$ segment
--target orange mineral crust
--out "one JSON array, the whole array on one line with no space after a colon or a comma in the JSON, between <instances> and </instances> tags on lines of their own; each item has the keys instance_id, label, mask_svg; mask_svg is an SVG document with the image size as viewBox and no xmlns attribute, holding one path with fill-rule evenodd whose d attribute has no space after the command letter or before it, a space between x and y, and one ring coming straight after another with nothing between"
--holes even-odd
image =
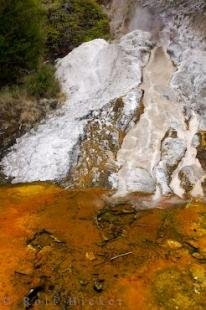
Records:
<instances>
[{"instance_id":1,"label":"orange mineral crust","mask_svg":"<svg viewBox=\"0 0 206 310\"><path fill-rule=\"evenodd\" d=\"M111 197L112 192L102 189L72 190L66 190L55 185L44 183L35 183L30 185L7 186L0 186L0 309L100 309L157 310L190 309L201 310L206 309L206 205L205 201L193 201L177 203L176 198L165 198L151 209L150 197L137 194L122 200L115 200Z\"/></svg>"}]
</instances>

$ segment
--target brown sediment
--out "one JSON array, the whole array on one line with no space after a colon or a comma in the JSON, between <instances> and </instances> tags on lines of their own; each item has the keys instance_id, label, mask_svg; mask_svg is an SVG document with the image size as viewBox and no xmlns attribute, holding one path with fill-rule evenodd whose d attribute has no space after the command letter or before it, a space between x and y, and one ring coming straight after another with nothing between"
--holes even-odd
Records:
<instances>
[{"instance_id":1,"label":"brown sediment","mask_svg":"<svg viewBox=\"0 0 206 310\"><path fill-rule=\"evenodd\" d=\"M206 289L206 244L205 240L206 232L206 204L201 201L193 201L184 205L177 204L173 207L169 202L169 198L165 198L156 209L137 210L139 204L141 209L141 201L149 201L149 197L134 195L131 205L128 201L117 202L113 205L108 197L112 193L103 189L72 190L68 191L51 184L36 183L30 185L8 186L0 186L0 309L92 309L139 309L143 310L158 309L205 309L206 305L205 297Z\"/></svg>"}]
</instances>

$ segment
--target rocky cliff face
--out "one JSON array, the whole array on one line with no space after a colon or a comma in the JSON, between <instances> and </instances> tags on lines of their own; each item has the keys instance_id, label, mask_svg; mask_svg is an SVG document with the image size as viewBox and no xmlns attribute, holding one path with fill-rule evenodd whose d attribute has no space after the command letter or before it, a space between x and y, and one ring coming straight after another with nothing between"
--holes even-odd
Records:
<instances>
[{"instance_id":1,"label":"rocky cliff face","mask_svg":"<svg viewBox=\"0 0 206 310\"><path fill-rule=\"evenodd\" d=\"M106 8L112 18L111 27L117 39L112 44L100 39L83 44L57 63L57 75L67 96L67 104L40 124L38 128L21 137L2 160L3 173L12 178L14 183L41 180L60 180L69 186L85 187L90 186L105 186L117 189L116 195L124 195L136 191L152 193L156 196L174 193L182 197L186 195L203 196L205 188L206 149L205 144L206 122L206 39L204 15L206 10L205 1L178 1L117 1L113 0Z\"/></svg>"}]
</instances>

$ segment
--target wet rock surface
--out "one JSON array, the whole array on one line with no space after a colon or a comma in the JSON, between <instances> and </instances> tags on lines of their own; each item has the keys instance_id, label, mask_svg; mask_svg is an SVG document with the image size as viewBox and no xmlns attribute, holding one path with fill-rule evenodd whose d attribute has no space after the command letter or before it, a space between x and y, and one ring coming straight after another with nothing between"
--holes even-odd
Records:
<instances>
[{"instance_id":1,"label":"wet rock surface","mask_svg":"<svg viewBox=\"0 0 206 310\"><path fill-rule=\"evenodd\" d=\"M111 193L102 189L72 190L67 191L50 184L36 183L36 184L16 186L4 186L0 187L1 206L0 211L0 257L2 265L0 271L0 299L1 307L5 309L70 309L91 309L94 305L98 309L140 309L144 310L161 309L165 310L180 309L186 310L193 309L205 310L206 276L206 214L204 201L193 201L176 204L174 198L161 200L156 209L142 208L142 202L152 204L149 197L136 195L127 200L122 198L118 200L110 197Z\"/></svg>"}]
</instances>

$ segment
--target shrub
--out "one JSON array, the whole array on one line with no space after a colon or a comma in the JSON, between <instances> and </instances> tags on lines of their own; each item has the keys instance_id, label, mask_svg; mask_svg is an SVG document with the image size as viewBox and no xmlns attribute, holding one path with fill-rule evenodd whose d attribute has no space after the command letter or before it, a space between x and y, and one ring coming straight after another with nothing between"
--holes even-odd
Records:
<instances>
[{"instance_id":1,"label":"shrub","mask_svg":"<svg viewBox=\"0 0 206 310\"><path fill-rule=\"evenodd\" d=\"M101 6L94 0L72 0L68 1L62 0L58 0L51 2L51 0L42 0L44 4L47 11L48 24L47 25L47 46L48 52L50 59L54 59L65 56L69 52L75 47L79 45L83 42L91 40L97 38L102 38L109 39L109 23L108 19L102 10Z\"/></svg>"},{"instance_id":2,"label":"shrub","mask_svg":"<svg viewBox=\"0 0 206 310\"><path fill-rule=\"evenodd\" d=\"M32 96L39 97L43 97L47 98L52 97L56 97L58 93L60 90L59 84L56 78L55 77L55 70L53 66L49 64L42 64L38 69L38 70L25 77L24 82L24 86L28 94Z\"/></svg>"},{"instance_id":3,"label":"shrub","mask_svg":"<svg viewBox=\"0 0 206 310\"><path fill-rule=\"evenodd\" d=\"M39 0L1 0L0 3L0 86L14 82L28 70L32 70L38 66L39 60L43 53L43 47L45 39L45 35L43 30L43 12L40 5Z\"/></svg>"}]
</instances>

